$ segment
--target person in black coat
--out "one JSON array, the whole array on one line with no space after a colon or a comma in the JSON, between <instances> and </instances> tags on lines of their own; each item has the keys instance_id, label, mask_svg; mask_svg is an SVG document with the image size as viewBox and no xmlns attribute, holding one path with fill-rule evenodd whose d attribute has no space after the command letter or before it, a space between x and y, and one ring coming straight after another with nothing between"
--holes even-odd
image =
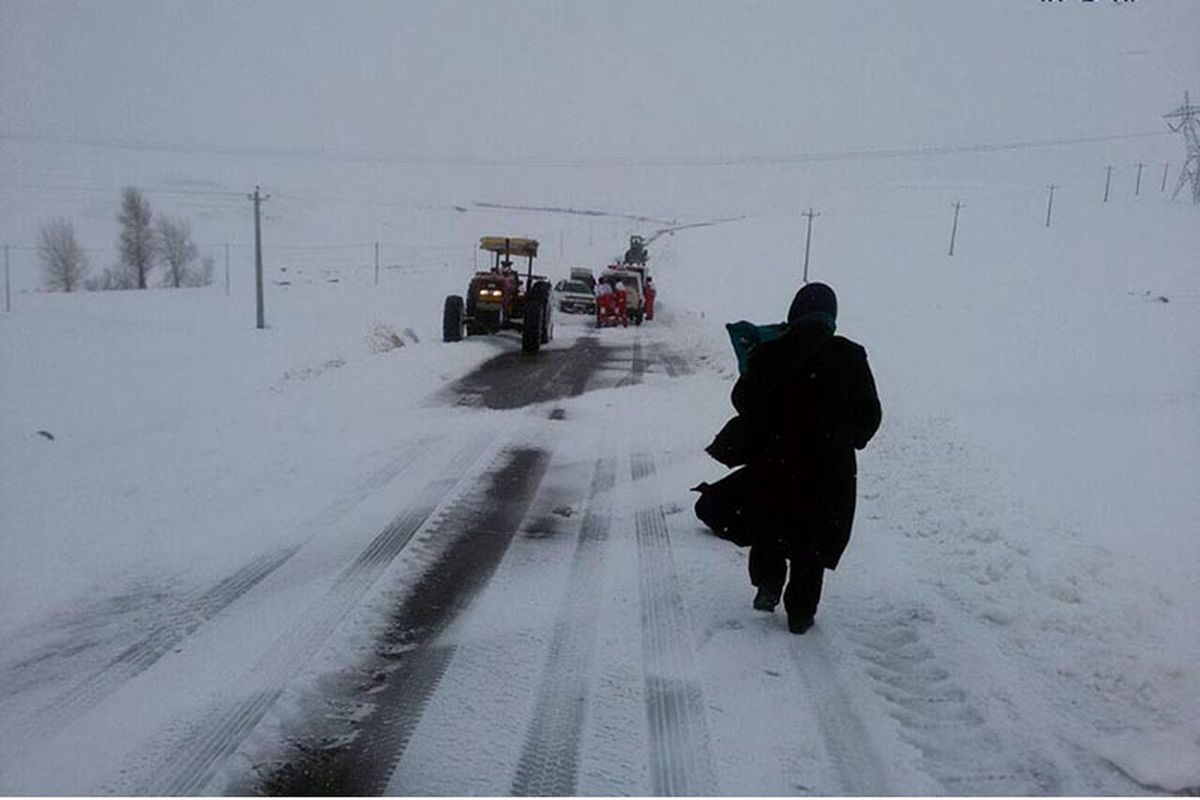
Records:
<instances>
[{"instance_id":1,"label":"person in black coat","mask_svg":"<svg viewBox=\"0 0 1200 800\"><path fill-rule=\"evenodd\" d=\"M864 348L849 339L835 335L837 304L835 292L825 284L811 282L800 289L789 308L787 334L753 349L746 371L734 386L732 401L748 427L749 469L755 470L748 509L756 531L749 557L750 582L758 589L753 605L758 610L773 611L783 597L790 631L802 634L811 626L818 606L825 569L835 569L849 541L856 500L856 451L864 448L881 424L881 407Z\"/></svg>"}]
</instances>

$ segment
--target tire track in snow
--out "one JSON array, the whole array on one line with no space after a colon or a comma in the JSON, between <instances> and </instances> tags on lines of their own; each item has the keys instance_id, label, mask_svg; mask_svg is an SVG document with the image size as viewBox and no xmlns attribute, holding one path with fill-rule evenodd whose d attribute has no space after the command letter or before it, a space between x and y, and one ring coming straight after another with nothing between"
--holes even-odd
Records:
<instances>
[{"instance_id":1,"label":"tire track in snow","mask_svg":"<svg viewBox=\"0 0 1200 800\"><path fill-rule=\"evenodd\" d=\"M148 669L164 656L174 650L186 639L257 585L289 559L303 546L306 541L266 553L252 560L218 583L197 595L180 600L168 619L155 627L148 635L125 649L103 666L39 710L31 718L28 730L31 738L41 738L54 732L102 701L126 682ZM419 440L406 449L403 456L393 460L367 477L360 485L326 509L317 519L304 527L317 531L327 528L369 495L386 485L409 467L430 449L432 440Z\"/></svg>"},{"instance_id":2,"label":"tire track in snow","mask_svg":"<svg viewBox=\"0 0 1200 800\"><path fill-rule=\"evenodd\" d=\"M490 485L457 500L433 527L434 536L451 542L403 600L387 625L371 659L348 674L352 676L332 698L322 698L325 704L343 712L335 716L341 723L330 726L328 713L317 721L316 730L289 737L293 756L257 785L233 787L235 794L303 795L326 794L352 796L384 794L434 693L457 651L457 645L437 643L438 637L471 603L492 578L529 508L548 465L550 455L542 449L506 449L496 459L504 463L491 473Z\"/></svg>"},{"instance_id":3,"label":"tire track in snow","mask_svg":"<svg viewBox=\"0 0 1200 800\"><path fill-rule=\"evenodd\" d=\"M952 795L1050 795L1064 792L1064 779L1059 768L1045 755L1030 746L1028 741L1011 741L991 728L966 691L956 684L948 671L938 665L933 651L921 640L917 627L918 611L889 610L874 620L863 621L847 634L857 646L857 655L868 664L866 671L873 683L873 689L888 702L890 715L902 724L902 738L921 752L920 768Z\"/></svg>"},{"instance_id":4,"label":"tire track in snow","mask_svg":"<svg viewBox=\"0 0 1200 800\"><path fill-rule=\"evenodd\" d=\"M670 351L660 343L655 343L654 348L655 357L662 362L665 370L669 377L675 378L684 375L693 374L694 371L683 356Z\"/></svg>"},{"instance_id":5,"label":"tire track in snow","mask_svg":"<svg viewBox=\"0 0 1200 800\"><path fill-rule=\"evenodd\" d=\"M635 339L632 345L632 356L630 372L622 378L617 384L617 388L623 388L630 385L635 385L641 383L648 368L649 363L644 354L644 350L640 339Z\"/></svg>"},{"instance_id":6,"label":"tire track in snow","mask_svg":"<svg viewBox=\"0 0 1200 800\"><path fill-rule=\"evenodd\" d=\"M596 463L586 511L569 571L566 599L554 629L539 695L512 786L512 795L567 796L576 794L579 751L587 699L590 668L595 648L602 562L611 523L611 493L615 483L615 459L605 458Z\"/></svg>"},{"instance_id":7,"label":"tire track in snow","mask_svg":"<svg viewBox=\"0 0 1200 800\"><path fill-rule=\"evenodd\" d=\"M302 667L445 498L483 454L493 437L486 435L476 437L455 455L443 473L424 488L411 505L380 533L356 559L342 571L326 594L307 609L301 621L277 640L249 671L242 684L229 693L244 699L216 712L170 750L145 793L169 795L200 794L218 766L228 758L256 725Z\"/></svg>"},{"instance_id":8,"label":"tire track in snow","mask_svg":"<svg viewBox=\"0 0 1200 800\"><path fill-rule=\"evenodd\" d=\"M791 654L807 695L812 701L825 748L841 783L841 795L882 796L890 793L884 764L871 743L866 724L853 705L841 680L830 661L823 635L818 627L813 627L806 636L796 638L791 644Z\"/></svg>"},{"instance_id":9,"label":"tire track in snow","mask_svg":"<svg viewBox=\"0 0 1200 800\"><path fill-rule=\"evenodd\" d=\"M650 761L652 794L668 796L718 794L702 688L696 673L691 647L686 638L690 629L678 582L664 510L660 505L635 511L635 525L638 551L646 709L651 743ZM656 471L653 457L645 453L633 453L631 475L634 483L652 477Z\"/></svg>"},{"instance_id":10,"label":"tire track in snow","mask_svg":"<svg viewBox=\"0 0 1200 800\"><path fill-rule=\"evenodd\" d=\"M153 630L145 639L129 647L104 666L38 712L32 730L33 737L48 735L100 702L127 681L148 669L162 657L173 650L187 637L239 598L286 561L299 549L298 545L263 555L247 564L175 613L172 619Z\"/></svg>"},{"instance_id":11,"label":"tire track in snow","mask_svg":"<svg viewBox=\"0 0 1200 800\"><path fill-rule=\"evenodd\" d=\"M600 369L609 348L600 344L594 336L583 336L568 349L543 349L535 359L521 352L506 352L489 359L473 371L434 395L434 402L449 402L462 406L495 409L514 409L582 394L592 376Z\"/></svg>"}]
</instances>

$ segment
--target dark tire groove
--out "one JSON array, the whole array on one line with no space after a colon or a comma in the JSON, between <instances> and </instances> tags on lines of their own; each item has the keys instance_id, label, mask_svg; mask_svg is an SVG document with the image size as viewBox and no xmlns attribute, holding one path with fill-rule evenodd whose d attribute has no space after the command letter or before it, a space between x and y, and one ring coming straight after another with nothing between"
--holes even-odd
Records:
<instances>
[{"instance_id":1,"label":"dark tire groove","mask_svg":"<svg viewBox=\"0 0 1200 800\"><path fill-rule=\"evenodd\" d=\"M455 538L396 609L368 662L354 670L359 679L347 682L328 703L350 708L362 703L363 676L370 675L372 709L349 727L331 730L327 720L318 732L309 731L290 737L289 758L255 785L245 788L249 793L275 796L382 795L454 653L454 647L438 646L436 639L469 605L489 582L512 541L544 475L550 456L545 450L526 448L505 451L505 463L493 473L486 488L454 506L437 526L438 535ZM332 747L322 746L327 741L346 742Z\"/></svg>"},{"instance_id":2,"label":"dark tire groove","mask_svg":"<svg viewBox=\"0 0 1200 800\"><path fill-rule=\"evenodd\" d=\"M472 372L452 384L441 396L456 404L502 410L511 409L577 396L586 391L590 380L606 358L606 352L611 349L601 345L595 337L584 336L568 349L545 349L533 358L519 352L507 352L491 358Z\"/></svg>"},{"instance_id":3,"label":"dark tire groove","mask_svg":"<svg viewBox=\"0 0 1200 800\"><path fill-rule=\"evenodd\" d=\"M325 595L311 605L299 623L278 638L229 694L244 699L217 710L173 747L162 761L147 793L170 795L196 794L202 791L217 769L236 749L283 692L289 679L294 677L404 546L461 478L462 473L479 458L489 442L485 439L475 439L457 454L440 477L429 483L411 505L379 534L362 554L343 570Z\"/></svg>"},{"instance_id":4,"label":"dark tire groove","mask_svg":"<svg viewBox=\"0 0 1200 800\"><path fill-rule=\"evenodd\" d=\"M618 382L617 386L622 387L640 384L643 380L649 364L644 354L644 350L640 340L635 340L632 345L632 351L631 360L628 368L629 372Z\"/></svg>"},{"instance_id":5,"label":"dark tire groove","mask_svg":"<svg viewBox=\"0 0 1200 800\"><path fill-rule=\"evenodd\" d=\"M662 362L665 370L670 377L678 377L684 375L692 374L694 371L688 363L685 358L678 354L670 352L662 344L655 344L654 349L655 355L658 360Z\"/></svg>"}]
</instances>

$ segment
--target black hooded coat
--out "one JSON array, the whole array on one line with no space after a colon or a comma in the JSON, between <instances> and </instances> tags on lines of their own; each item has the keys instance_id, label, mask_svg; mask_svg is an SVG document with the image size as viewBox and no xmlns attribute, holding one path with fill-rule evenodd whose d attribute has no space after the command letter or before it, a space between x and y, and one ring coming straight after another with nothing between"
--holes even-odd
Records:
<instances>
[{"instance_id":1,"label":"black hooded coat","mask_svg":"<svg viewBox=\"0 0 1200 800\"><path fill-rule=\"evenodd\" d=\"M821 322L793 324L783 337L757 346L752 352L746 372L735 385L731 401L747 425L750 454L747 467L755 478L748 484L748 510L757 536L777 536L794 552L797 547L816 553L825 568L834 570L849 540L856 501L856 450L864 448L881 424L881 407L865 351L858 343L834 334Z\"/></svg>"}]
</instances>

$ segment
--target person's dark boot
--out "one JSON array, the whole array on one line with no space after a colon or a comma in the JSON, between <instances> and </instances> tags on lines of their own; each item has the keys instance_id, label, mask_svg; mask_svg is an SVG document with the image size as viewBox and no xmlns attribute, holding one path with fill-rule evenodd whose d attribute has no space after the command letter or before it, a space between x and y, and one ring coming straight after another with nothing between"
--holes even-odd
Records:
<instances>
[{"instance_id":1,"label":"person's dark boot","mask_svg":"<svg viewBox=\"0 0 1200 800\"><path fill-rule=\"evenodd\" d=\"M765 587L759 587L753 602L753 609L766 612L774 612L781 599L781 591Z\"/></svg>"},{"instance_id":2,"label":"person's dark boot","mask_svg":"<svg viewBox=\"0 0 1200 800\"><path fill-rule=\"evenodd\" d=\"M801 635L807 632L814 625L814 618L810 616L808 617L788 617L788 629L792 634Z\"/></svg>"}]
</instances>

